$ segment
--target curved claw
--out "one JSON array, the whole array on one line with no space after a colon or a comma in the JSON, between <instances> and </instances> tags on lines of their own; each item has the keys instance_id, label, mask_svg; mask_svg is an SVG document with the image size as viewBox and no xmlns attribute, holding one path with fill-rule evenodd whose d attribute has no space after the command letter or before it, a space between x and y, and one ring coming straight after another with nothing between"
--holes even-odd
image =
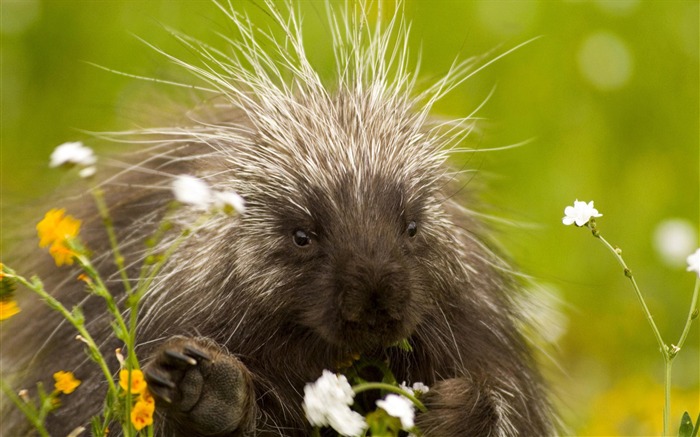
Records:
<instances>
[{"instance_id":1,"label":"curved claw","mask_svg":"<svg viewBox=\"0 0 700 437\"><path fill-rule=\"evenodd\" d=\"M211 361L211 357L207 354L203 352L188 345L183 346L183 350L185 354L192 358L202 360Z\"/></svg>"}]
</instances>

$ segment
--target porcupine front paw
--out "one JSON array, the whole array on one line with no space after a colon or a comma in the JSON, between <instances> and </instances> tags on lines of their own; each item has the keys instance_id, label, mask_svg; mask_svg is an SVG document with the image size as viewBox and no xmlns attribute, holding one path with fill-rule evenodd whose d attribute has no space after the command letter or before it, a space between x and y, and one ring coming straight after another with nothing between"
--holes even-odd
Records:
<instances>
[{"instance_id":1,"label":"porcupine front paw","mask_svg":"<svg viewBox=\"0 0 700 437\"><path fill-rule=\"evenodd\" d=\"M144 373L150 390L156 399L156 408L164 417L163 427L167 430L165 435L200 436L224 436L244 434L254 416L254 396L250 373L241 361L230 354L222 347L210 339L175 336L170 338L159 348L145 367Z\"/></svg>"},{"instance_id":2,"label":"porcupine front paw","mask_svg":"<svg viewBox=\"0 0 700 437\"><path fill-rule=\"evenodd\" d=\"M422 399L428 411L417 416L417 424L426 437L490 436L511 436L516 434L513 426L507 416L510 409L503 401L502 397L498 393L483 385L473 383L465 378L454 378L441 381L432 386Z\"/></svg>"}]
</instances>

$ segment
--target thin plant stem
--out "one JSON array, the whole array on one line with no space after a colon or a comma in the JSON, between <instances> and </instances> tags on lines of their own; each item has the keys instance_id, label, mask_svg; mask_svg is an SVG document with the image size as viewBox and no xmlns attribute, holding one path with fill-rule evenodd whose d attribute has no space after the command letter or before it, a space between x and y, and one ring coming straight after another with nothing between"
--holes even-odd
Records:
<instances>
[{"instance_id":1,"label":"thin plant stem","mask_svg":"<svg viewBox=\"0 0 700 437\"><path fill-rule=\"evenodd\" d=\"M689 333L693 320L698 317L697 311L698 309L698 298L700 287L700 277L699 275L695 282L695 285L693 295L692 295L690 308L686 322L683 330L677 345L678 349L682 348L683 345Z\"/></svg>"},{"instance_id":2,"label":"thin plant stem","mask_svg":"<svg viewBox=\"0 0 700 437\"><path fill-rule=\"evenodd\" d=\"M6 396L18 407L36 430L41 437L50 437L50 435L44 426L43 421L38 418L38 414L35 407L25 402L7 385L3 379L0 379L0 387Z\"/></svg>"},{"instance_id":3,"label":"thin plant stem","mask_svg":"<svg viewBox=\"0 0 700 437\"><path fill-rule=\"evenodd\" d=\"M390 384L375 382L368 383L364 383L353 387L353 392L356 394L366 391L374 389L383 390L399 394L407 398L422 412L427 412L427 409L422 402L412 395L399 387Z\"/></svg>"},{"instance_id":4,"label":"thin plant stem","mask_svg":"<svg viewBox=\"0 0 700 437\"><path fill-rule=\"evenodd\" d=\"M118 269L127 294L130 295L132 292L131 282L128 277L124 262L124 258L121 254L115 232L113 223L109 213L109 210L105 202L104 193L98 188L97 188L90 191L94 199L106 230L116 265Z\"/></svg>"},{"instance_id":5,"label":"thin plant stem","mask_svg":"<svg viewBox=\"0 0 700 437\"><path fill-rule=\"evenodd\" d=\"M592 234L601 241L610 251L615 257L624 269L625 276L630 279L636 295L641 305L658 344L665 361L669 358L667 347L661 335L659 330L654 321L651 313L645 301L643 296L631 271L618 251L594 229Z\"/></svg>"},{"instance_id":6,"label":"thin plant stem","mask_svg":"<svg viewBox=\"0 0 700 437\"><path fill-rule=\"evenodd\" d=\"M672 372L672 365L674 359L670 358L665 361L665 366L664 383L665 387L664 398L664 405L663 428L664 436L669 436L670 420L671 394Z\"/></svg>"},{"instance_id":7,"label":"thin plant stem","mask_svg":"<svg viewBox=\"0 0 700 437\"><path fill-rule=\"evenodd\" d=\"M26 287L38 294L49 306L57 311L67 320L73 325L87 345L106 378L109 388L109 392L116 397L117 390L113 380L112 374L109 369L103 356L94 340L90 334L85 328L84 324L75 318L71 312L67 310L63 304L46 292L41 282L37 277L33 278L32 282L27 281L24 277L18 275L13 271L7 268L7 272L19 282Z\"/></svg>"}]
</instances>

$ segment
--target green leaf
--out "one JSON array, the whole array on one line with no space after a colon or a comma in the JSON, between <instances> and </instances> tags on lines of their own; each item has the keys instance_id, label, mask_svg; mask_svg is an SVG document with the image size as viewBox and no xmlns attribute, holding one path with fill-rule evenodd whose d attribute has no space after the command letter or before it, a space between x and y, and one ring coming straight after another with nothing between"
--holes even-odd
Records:
<instances>
[{"instance_id":1,"label":"green leaf","mask_svg":"<svg viewBox=\"0 0 700 437\"><path fill-rule=\"evenodd\" d=\"M412 352L413 348L407 338L405 338L392 345L406 352Z\"/></svg>"},{"instance_id":2,"label":"green leaf","mask_svg":"<svg viewBox=\"0 0 700 437\"><path fill-rule=\"evenodd\" d=\"M698 434L700 430L700 414L698 414L697 420L696 420L693 432L692 431L691 437L698 437Z\"/></svg>"},{"instance_id":3,"label":"green leaf","mask_svg":"<svg viewBox=\"0 0 700 437\"><path fill-rule=\"evenodd\" d=\"M678 434L679 437L691 437L693 434L693 423L691 418L688 412L684 412L681 421Z\"/></svg>"}]
</instances>

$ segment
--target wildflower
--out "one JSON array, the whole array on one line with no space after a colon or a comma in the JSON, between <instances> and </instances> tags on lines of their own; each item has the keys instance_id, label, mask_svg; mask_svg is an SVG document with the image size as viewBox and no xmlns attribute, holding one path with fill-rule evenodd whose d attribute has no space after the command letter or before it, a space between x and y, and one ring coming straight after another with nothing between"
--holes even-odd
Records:
<instances>
[{"instance_id":1,"label":"wildflower","mask_svg":"<svg viewBox=\"0 0 700 437\"><path fill-rule=\"evenodd\" d=\"M575 224L580 227L585 225L594 217L599 217L603 214L599 214L597 209L594 208L594 201L586 202L576 200L573 207L568 205L565 209L565 217L563 217L562 221L564 225L568 225Z\"/></svg>"},{"instance_id":2,"label":"wildflower","mask_svg":"<svg viewBox=\"0 0 700 437\"><path fill-rule=\"evenodd\" d=\"M235 192L231 191L225 192L214 192L214 202L217 208L219 208L223 210L227 213L237 212L242 215L245 211L245 202L243 198Z\"/></svg>"},{"instance_id":3,"label":"wildflower","mask_svg":"<svg viewBox=\"0 0 700 437\"><path fill-rule=\"evenodd\" d=\"M50 166L51 168L67 165L79 165L85 167L93 166L96 162L96 158L93 153L92 149L84 146L82 142L68 142L58 146L52 153L50 159Z\"/></svg>"},{"instance_id":4,"label":"wildflower","mask_svg":"<svg viewBox=\"0 0 700 437\"><path fill-rule=\"evenodd\" d=\"M138 431L147 426L153 424L153 415L155 408L155 403L139 399L140 400L136 402L131 411L131 421L135 429Z\"/></svg>"},{"instance_id":5,"label":"wildflower","mask_svg":"<svg viewBox=\"0 0 700 437\"><path fill-rule=\"evenodd\" d=\"M142 393L145 389L147 385L142 372L139 370L131 370L131 394L137 394ZM125 391L127 391L129 384L129 370L125 369L122 369L119 374L119 384L121 388Z\"/></svg>"},{"instance_id":6,"label":"wildflower","mask_svg":"<svg viewBox=\"0 0 700 437\"><path fill-rule=\"evenodd\" d=\"M5 299L0 299L0 321L8 319L13 316L20 312L20 309L16 302L12 299L3 298Z\"/></svg>"},{"instance_id":7,"label":"wildflower","mask_svg":"<svg viewBox=\"0 0 700 437\"><path fill-rule=\"evenodd\" d=\"M353 411L348 407L353 403L354 393L345 376L339 376L325 369L322 375L315 383L305 385L303 407L308 420L313 426L330 426L343 436L360 436L367 426L363 417L358 413Z\"/></svg>"},{"instance_id":8,"label":"wildflower","mask_svg":"<svg viewBox=\"0 0 700 437\"><path fill-rule=\"evenodd\" d=\"M694 253L687 257L687 262L688 264L687 271L692 271L696 273L700 276L700 249L699 247Z\"/></svg>"},{"instance_id":9,"label":"wildflower","mask_svg":"<svg viewBox=\"0 0 700 437\"><path fill-rule=\"evenodd\" d=\"M146 387L141 393L138 399L138 402L142 402L155 405L155 400L152 395Z\"/></svg>"},{"instance_id":10,"label":"wildflower","mask_svg":"<svg viewBox=\"0 0 700 437\"><path fill-rule=\"evenodd\" d=\"M183 203L206 209L212 202L213 197L212 192L208 185L202 180L193 176L185 175L179 175L173 182L172 187L176 200Z\"/></svg>"},{"instance_id":11,"label":"wildflower","mask_svg":"<svg viewBox=\"0 0 700 437\"><path fill-rule=\"evenodd\" d=\"M73 372L60 371L55 373L54 374L55 384L55 388L58 392L66 394L70 394L80 385L81 381L75 378Z\"/></svg>"},{"instance_id":12,"label":"wildflower","mask_svg":"<svg viewBox=\"0 0 700 437\"><path fill-rule=\"evenodd\" d=\"M422 394L429 392L429 387L422 383L423 382L418 382L414 383L412 387L409 387L405 381L398 386L403 390L412 395L415 395L415 393Z\"/></svg>"},{"instance_id":13,"label":"wildflower","mask_svg":"<svg viewBox=\"0 0 700 437\"><path fill-rule=\"evenodd\" d=\"M65 215L65 209L51 209L37 225L36 228L40 240L39 247L46 247L50 245L49 252L54 258L58 267L64 264L71 264L76 253L66 245L67 239L72 239L76 237L80 229L81 222L70 215Z\"/></svg>"},{"instance_id":14,"label":"wildflower","mask_svg":"<svg viewBox=\"0 0 700 437\"><path fill-rule=\"evenodd\" d=\"M377 406L386 411L389 415L400 419L403 429L408 430L414 427L414 405L408 398L394 394L388 394L385 399L376 401Z\"/></svg>"}]
</instances>

